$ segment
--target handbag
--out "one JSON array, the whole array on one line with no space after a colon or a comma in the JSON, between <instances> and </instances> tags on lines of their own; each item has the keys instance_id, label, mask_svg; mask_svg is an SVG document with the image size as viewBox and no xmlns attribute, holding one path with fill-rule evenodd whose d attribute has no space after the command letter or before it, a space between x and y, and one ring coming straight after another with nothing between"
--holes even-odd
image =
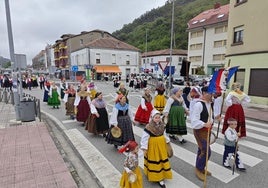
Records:
<instances>
[{"instance_id":1,"label":"handbag","mask_svg":"<svg viewBox=\"0 0 268 188\"><path fill-rule=\"evenodd\" d=\"M167 144L166 142L167 154L170 159L173 155L173 149L169 141Z\"/></svg>"}]
</instances>

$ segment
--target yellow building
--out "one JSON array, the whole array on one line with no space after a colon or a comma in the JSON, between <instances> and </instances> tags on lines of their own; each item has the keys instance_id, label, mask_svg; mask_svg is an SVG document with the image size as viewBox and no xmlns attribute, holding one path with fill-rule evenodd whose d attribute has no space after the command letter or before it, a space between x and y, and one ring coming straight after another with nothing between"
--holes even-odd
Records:
<instances>
[{"instance_id":1,"label":"yellow building","mask_svg":"<svg viewBox=\"0 0 268 188\"><path fill-rule=\"evenodd\" d=\"M248 94L251 98L251 102L255 104L268 105L268 28L267 21L268 13L267 9L268 5L268 1L237 0L230 0L228 26L228 32L226 54L226 62L230 61L230 66L240 66L238 71L231 82L236 81L242 84L244 92Z\"/></svg>"}]
</instances>

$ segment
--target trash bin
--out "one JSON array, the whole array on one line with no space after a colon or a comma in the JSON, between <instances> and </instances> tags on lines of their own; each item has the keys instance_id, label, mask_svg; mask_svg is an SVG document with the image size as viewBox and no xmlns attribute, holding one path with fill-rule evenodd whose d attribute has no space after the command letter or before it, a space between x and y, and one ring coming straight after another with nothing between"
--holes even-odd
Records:
<instances>
[{"instance_id":1,"label":"trash bin","mask_svg":"<svg viewBox=\"0 0 268 188\"><path fill-rule=\"evenodd\" d=\"M20 117L21 121L24 122L35 121L35 113L36 115L35 103L32 99L28 98L29 99L25 98L21 101L20 100L20 105L19 109Z\"/></svg>"}]
</instances>

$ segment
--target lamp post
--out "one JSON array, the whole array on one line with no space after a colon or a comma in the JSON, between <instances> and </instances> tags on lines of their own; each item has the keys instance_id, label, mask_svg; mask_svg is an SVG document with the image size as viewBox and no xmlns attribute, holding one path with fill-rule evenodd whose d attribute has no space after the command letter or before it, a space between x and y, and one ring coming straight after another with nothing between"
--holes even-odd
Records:
<instances>
[{"instance_id":1,"label":"lamp post","mask_svg":"<svg viewBox=\"0 0 268 188\"><path fill-rule=\"evenodd\" d=\"M148 40L147 35L148 37L147 32L147 28L146 31L146 40L145 53L145 66L144 70L145 72L147 65L146 67L147 61L147 38Z\"/></svg>"},{"instance_id":2,"label":"lamp post","mask_svg":"<svg viewBox=\"0 0 268 188\"><path fill-rule=\"evenodd\" d=\"M10 56L11 62L15 63L13 65L13 70L16 70L13 72L15 72L12 77L13 77L13 85L14 103L16 119L18 121L20 120L20 116L19 111L20 101L18 93L17 82L18 78L17 80L17 63L15 59L14 47L12 31L11 23L10 10L9 4L9 0L5 0L6 15L7 23L7 24L8 35L9 45ZM22 84L21 81L20 84Z\"/></svg>"},{"instance_id":3,"label":"lamp post","mask_svg":"<svg viewBox=\"0 0 268 188\"><path fill-rule=\"evenodd\" d=\"M173 42L174 22L174 1L176 0L172 0L172 12L171 27L171 31L170 46L170 51L169 66L169 93L170 95L171 85L172 87L171 78L171 70L172 60Z\"/></svg>"}]
</instances>

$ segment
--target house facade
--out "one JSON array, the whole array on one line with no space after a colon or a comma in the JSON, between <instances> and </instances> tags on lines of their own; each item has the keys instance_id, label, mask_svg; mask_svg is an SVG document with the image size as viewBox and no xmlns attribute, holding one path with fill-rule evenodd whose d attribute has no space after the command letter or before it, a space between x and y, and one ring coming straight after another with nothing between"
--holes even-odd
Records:
<instances>
[{"instance_id":1,"label":"house facade","mask_svg":"<svg viewBox=\"0 0 268 188\"><path fill-rule=\"evenodd\" d=\"M91 70L94 74L92 75L94 79L100 79L106 75L111 77L114 74L120 74L123 79L128 75L132 73L139 73L140 54L140 50L135 47L121 41L113 37L102 38L96 39L84 45L84 47L75 51L71 52L71 66L78 66L78 69L85 72L86 76L89 76Z\"/></svg>"},{"instance_id":2,"label":"house facade","mask_svg":"<svg viewBox=\"0 0 268 188\"><path fill-rule=\"evenodd\" d=\"M217 68L223 67L225 63L225 58L227 38L229 4L221 6L219 3L215 4L213 9L207 10L201 13L192 19L188 23L188 59L191 63L190 70L189 74L196 74L198 68L203 67L204 71L207 75L213 74L214 70Z\"/></svg>"},{"instance_id":3,"label":"house facade","mask_svg":"<svg viewBox=\"0 0 268 188\"><path fill-rule=\"evenodd\" d=\"M228 34L226 54L226 61L230 62L230 66L240 66L238 71L232 80L242 84L244 92L250 96L252 103L263 105L268 105L268 39L267 35L268 31L268 27L266 19L268 15L267 6L268 8L268 1L260 1L258 2L246 0L230 0L229 18L228 27Z\"/></svg>"},{"instance_id":4,"label":"house facade","mask_svg":"<svg viewBox=\"0 0 268 188\"><path fill-rule=\"evenodd\" d=\"M157 75L157 76L165 74L163 73L165 72L161 69L164 69L169 66L170 53L170 49L165 49L163 50L152 51L144 52L141 56L141 65L140 72L149 72ZM175 71L175 74L180 74L180 71L183 59L187 59L187 50L173 49L171 59L172 59L171 66L174 67Z\"/></svg>"}]
</instances>

